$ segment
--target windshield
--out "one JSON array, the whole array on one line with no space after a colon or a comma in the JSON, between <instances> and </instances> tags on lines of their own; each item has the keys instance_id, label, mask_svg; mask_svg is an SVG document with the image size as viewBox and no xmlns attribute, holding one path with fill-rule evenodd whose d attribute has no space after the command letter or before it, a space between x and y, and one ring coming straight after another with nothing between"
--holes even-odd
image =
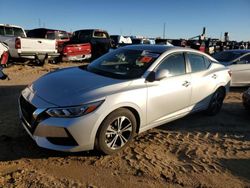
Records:
<instances>
[{"instance_id":1,"label":"windshield","mask_svg":"<svg viewBox=\"0 0 250 188\"><path fill-rule=\"evenodd\" d=\"M213 55L213 57L217 60L221 62L230 62L238 58L244 54L245 54L244 52L230 51L222 51L224 52L219 52Z\"/></svg>"},{"instance_id":2,"label":"windshield","mask_svg":"<svg viewBox=\"0 0 250 188\"><path fill-rule=\"evenodd\" d=\"M140 78L145 72L148 68L160 55L159 53L156 53L144 50L124 49L118 49L99 58L90 64L87 68L87 70L95 73L109 77L120 79L129 79Z\"/></svg>"}]
</instances>

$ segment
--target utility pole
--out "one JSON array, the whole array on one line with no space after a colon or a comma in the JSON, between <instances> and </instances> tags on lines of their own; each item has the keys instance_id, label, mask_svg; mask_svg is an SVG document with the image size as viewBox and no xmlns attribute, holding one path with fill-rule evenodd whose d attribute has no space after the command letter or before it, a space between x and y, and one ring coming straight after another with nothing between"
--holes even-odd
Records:
<instances>
[{"instance_id":1,"label":"utility pole","mask_svg":"<svg viewBox=\"0 0 250 188\"><path fill-rule=\"evenodd\" d=\"M166 23L164 21L163 30L163 39L165 39L165 29Z\"/></svg>"}]
</instances>

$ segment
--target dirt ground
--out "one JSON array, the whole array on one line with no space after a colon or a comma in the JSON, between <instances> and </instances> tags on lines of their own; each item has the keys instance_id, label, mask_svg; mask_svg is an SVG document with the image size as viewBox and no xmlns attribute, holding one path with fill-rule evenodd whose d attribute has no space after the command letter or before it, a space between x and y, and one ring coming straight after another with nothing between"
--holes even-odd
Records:
<instances>
[{"instance_id":1,"label":"dirt ground","mask_svg":"<svg viewBox=\"0 0 250 188\"><path fill-rule=\"evenodd\" d=\"M0 81L0 187L50 187L121 187L204 187L250 187L250 114L242 107L241 100L242 91L246 88L234 89L227 95L221 112L216 117L210 117L200 113L187 116L181 119L150 130L136 137L129 147L116 155L108 156L102 156L94 151L77 153L66 153L47 150L37 147L19 124L17 99L21 90L27 85L40 76L61 67L80 65L71 63L65 63L58 65L47 65L43 67L16 65L3 70L9 75L10 80Z\"/></svg>"}]
</instances>

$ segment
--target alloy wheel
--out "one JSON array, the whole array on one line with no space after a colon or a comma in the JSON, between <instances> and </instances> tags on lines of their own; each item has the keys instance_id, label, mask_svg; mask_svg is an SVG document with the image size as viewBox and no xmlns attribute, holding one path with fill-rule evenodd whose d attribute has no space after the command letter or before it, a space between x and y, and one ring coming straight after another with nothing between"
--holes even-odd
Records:
<instances>
[{"instance_id":1,"label":"alloy wheel","mask_svg":"<svg viewBox=\"0 0 250 188\"><path fill-rule=\"evenodd\" d=\"M124 146L129 140L132 135L133 128L132 125L131 121L126 117L124 116L120 116L118 117L108 125L105 135L105 141L108 147L113 150L116 150Z\"/></svg>"}]
</instances>

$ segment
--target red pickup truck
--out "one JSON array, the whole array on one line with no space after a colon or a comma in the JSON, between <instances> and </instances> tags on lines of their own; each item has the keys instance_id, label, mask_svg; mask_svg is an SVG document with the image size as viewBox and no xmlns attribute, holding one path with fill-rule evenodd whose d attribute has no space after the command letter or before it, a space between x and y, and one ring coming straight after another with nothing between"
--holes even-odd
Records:
<instances>
[{"instance_id":1,"label":"red pickup truck","mask_svg":"<svg viewBox=\"0 0 250 188\"><path fill-rule=\"evenodd\" d=\"M90 59L91 57L91 45L90 43L74 44L70 44L70 41L69 44L66 43L63 48L62 55L61 53L62 59L62 61L81 61L86 59Z\"/></svg>"}]
</instances>

